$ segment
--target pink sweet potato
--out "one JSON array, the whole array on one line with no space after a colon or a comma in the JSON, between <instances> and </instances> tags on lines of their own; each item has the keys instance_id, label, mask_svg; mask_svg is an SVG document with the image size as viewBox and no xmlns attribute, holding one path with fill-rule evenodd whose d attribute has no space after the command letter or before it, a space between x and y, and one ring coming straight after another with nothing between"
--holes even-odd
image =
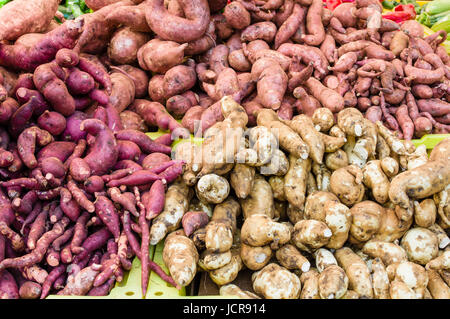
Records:
<instances>
[{"instance_id":1,"label":"pink sweet potato","mask_svg":"<svg viewBox=\"0 0 450 319\"><path fill-rule=\"evenodd\" d=\"M128 107L133 101L135 97L135 86L134 82L126 73L114 71L110 76L112 84L112 91L109 100L110 104L116 108L119 113Z\"/></svg>"},{"instance_id":2,"label":"pink sweet potato","mask_svg":"<svg viewBox=\"0 0 450 319\"><path fill-rule=\"evenodd\" d=\"M84 249L78 254L77 255L77 259L80 260L86 257L92 252L104 246L111 237L111 233L108 229L107 227L103 227L90 235L84 240L82 246L80 246Z\"/></svg>"},{"instance_id":3,"label":"pink sweet potato","mask_svg":"<svg viewBox=\"0 0 450 319\"><path fill-rule=\"evenodd\" d=\"M147 32L151 32L150 28L147 23L145 16L145 3L143 2L138 5L124 5L114 9L106 16L106 20L111 23L115 25L121 25L129 27L132 31Z\"/></svg>"},{"instance_id":4,"label":"pink sweet potato","mask_svg":"<svg viewBox=\"0 0 450 319\"><path fill-rule=\"evenodd\" d=\"M162 153L154 152L154 153L147 155L144 159L142 163L142 167L145 169L151 170L152 168L157 166L161 164L161 163L168 162L170 161L170 157L167 155Z\"/></svg>"},{"instance_id":5,"label":"pink sweet potato","mask_svg":"<svg viewBox=\"0 0 450 319\"><path fill-rule=\"evenodd\" d=\"M59 2L58 0L53 0L49 1L43 0L35 1L19 0L14 3L8 3L2 7L0 14L0 19L3 24L0 34L0 40L15 41L20 35L31 33L39 33L47 30L48 25L49 25L56 13L58 8Z\"/></svg>"},{"instance_id":6,"label":"pink sweet potato","mask_svg":"<svg viewBox=\"0 0 450 319\"><path fill-rule=\"evenodd\" d=\"M134 193L128 192L122 193L119 188L115 187L110 187L107 192L113 202L118 204L135 216L139 216L136 208L136 200L133 194Z\"/></svg>"},{"instance_id":7,"label":"pink sweet potato","mask_svg":"<svg viewBox=\"0 0 450 319\"><path fill-rule=\"evenodd\" d=\"M150 40L148 33L134 31L127 27L121 27L115 31L110 41L107 52L108 52L108 57L116 64L134 64L137 60L137 52L146 42Z\"/></svg>"},{"instance_id":8,"label":"pink sweet potato","mask_svg":"<svg viewBox=\"0 0 450 319\"><path fill-rule=\"evenodd\" d=\"M40 296L42 292L42 288L40 284L32 281L25 281L24 283L20 285L19 292L20 298L23 299L38 299Z\"/></svg>"},{"instance_id":9,"label":"pink sweet potato","mask_svg":"<svg viewBox=\"0 0 450 319\"><path fill-rule=\"evenodd\" d=\"M78 205L87 211L91 213L92 213L96 210L94 205L88 198L84 193L73 180L69 180L67 183L67 188L70 192L72 194L72 198L78 203Z\"/></svg>"},{"instance_id":10,"label":"pink sweet potato","mask_svg":"<svg viewBox=\"0 0 450 319\"><path fill-rule=\"evenodd\" d=\"M429 99L418 99L417 102L418 107L421 112L427 112L433 116L442 116L447 115L450 111L450 103L447 102L439 99L433 98Z\"/></svg>"},{"instance_id":11,"label":"pink sweet potato","mask_svg":"<svg viewBox=\"0 0 450 319\"><path fill-rule=\"evenodd\" d=\"M251 22L251 18L250 14L246 9L242 3L237 1L233 1L226 5L224 9L224 15L227 23L233 28L239 30L243 29L249 26Z\"/></svg>"},{"instance_id":12,"label":"pink sweet potato","mask_svg":"<svg viewBox=\"0 0 450 319\"><path fill-rule=\"evenodd\" d=\"M184 65L177 65L168 70L164 75L163 88L165 97L168 98L177 94L180 94L191 89L195 85L196 81L196 74L194 68L190 66Z\"/></svg>"},{"instance_id":13,"label":"pink sweet potato","mask_svg":"<svg viewBox=\"0 0 450 319\"><path fill-rule=\"evenodd\" d=\"M124 64L126 65L120 65L116 67L111 65L111 69L117 70L117 69L121 70L127 74L133 81L135 85L135 97L137 98L141 98L146 96L147 94L149 79L149 77L145 71L138 67L133 67L135 66Z\"/></svg>"},{"instance_id":14,"label":"pink sweet potato","mask_svg":"<svg viewBox=\"0 0 450 319\"><path fill-rule=\"evenodd\" d=\"M58 51L55 57L55 59L56 63L62 67L68 68L73 67L75 67L79 62L79 57L78 53L73 50L64 48Z\"/></svg>"},{"instance_id":15,"label":"pink sweet potato","mask_svg":"<svg viewBox=\"0 0 450 319\"><path fill-rule=\"evenodd\" d=\"M288 81L288 77L279 65L273 64L272 66L265 69L261 74L257 83L258 99L261 104L265 107L275 110L279 109L287 87Z\"/></svg>"},{"instance_id":16,"label":"pink sweet potato","mask_svg":"<svg viewBox=\"0 0 450 319\"><path fill-rule=\"evenodd\" d=\"M246 42L250 42L256 40L262 40L268 43L272 42L276 36L277 28L273 22L269 21L265 21L259 22L250 25L243 30L241 34L241 41Z\"/></svg>"},{"instance_id":17,"label":"pink sweet potato","mask_svg":"<svg viewBox=\"0 0 450 319\"><path fill-rule=\"evenodd\" d=\"M188 44L185 43L181 45L172 41L164 41L157 39L153 39L140 48L137 54L139 65L145 70L150 70L150 71L163 74L173 67L182 63L184 56L184 50Z\"/></svg>"},{"instance_id":18,"label":"pink sweet potato","mask_svg":"<svg viewBox=\"0 0 450 319\"><path fill-rule=\"evenodd\" d=\"M100 61L95 62L95 56L82 55L79 60L77 67L81 70L89 74L94 78L96 82L100 83L107 93L110 94L112 89L112 85L110 77L105 68Z\"/></svg>"},{"instance_id":19,"label":"pink sweet potato","mask_svg":"<svg viewBox=\"0 0 450 319\"><path fill-rule=\"evenodd\" d=\"M88 235L86 224L90 216L91 215L87 212L83 212L77 220L74 227L73 226L72 231L73 235L71 236L72 240L70 242L70 249L72 253L77 254L84 250L81 246L81 245Z\"/></svg>"},{"instance_id":20,"label":"pink sweet potato","mask_svg":"<svg viewBox=\"0 0 450 319\"><path fill-rule=\"evenodd\" d=\"M208 26L210 19L210 15L208 3L206 0L177 0L183 10L185 18L172 15L165 8L163 0L148 1L145 9L147 22L151 29L162 39L183 43L193 41L201 37L205 32Z\"/></svg>"},{"instance_id":21,"label":"pink sweet potato","mask_svg":"<svg viewBox=\"0 0 450 319\"><path fill-rule=\"evenodd\" d=\"M47 211L43 210L36 218L31 226L30 230L28 234L27 242L27 246L31 251L35 248L37 240L40 238L45 231L45 223L48 215Z\"/></svg>"},{"instance_id":22,"label":"pink sweet potato","mask_svg":"<svg viewBox=\"0 0 450 319\"><path fill-rule=\"evenodd\" d=\"M140 115L135 112L129 110L125 110L120 113L120 116L122 124L124 129L131 129L146 132L148 131L148 128L144 120Z\"/></svg>"},{"instance_id":23,"label":"pink sweet potato","mask_svg":"<svg viewBox=\"0 0 450 319\"><path fill-rule=\"evenodd\" d=\"M85 138L87 134L86 132L81 130L80 127L81 122L89 117L83 112L77 111L75 113L70 116L66 119L66 125L65 129L63 133L63 138L68 141L78 142L80 139L84 139Z\"/></svg>"},{"instance_id":24,"label":"pink sweet potato","mask_svg":"<svg viewBox=\"0 0 450 319\"><path fill-rule=\"evenodd\" d=\"M32 97L30 100L18 108L12 115L9 122L9 130L12 136L17 136L26 128L27 124L32 117L33 113L40 104L37 97Z\"/></svg>"},{"instance_id":25,"label":"pink sweet potato","mask_svg":"<svg viewBox=\"0 0 450 319\"><path fill-rule=\"evenodd\" d=\"M164 103L165 99L165 94L163 86L164 82L164 75L159 74L155 74L150 80L149 82L148 91L149 96L151 99L153 101L161 103Z\"/></svg>"},{"instance_id":26,"label":"pink sweet potato","mask_svg":"<svg viewBox=\"0 0 450 319\"><path fill-rule=\"evenodd\" d=\"M66 270L66 265L60 264L60 265L52 269L49 273L47 277L42 285L42 289L40 297L40 299L43 299L47 297L56 279L62 275Z\"/></svg>"}]
</instances>

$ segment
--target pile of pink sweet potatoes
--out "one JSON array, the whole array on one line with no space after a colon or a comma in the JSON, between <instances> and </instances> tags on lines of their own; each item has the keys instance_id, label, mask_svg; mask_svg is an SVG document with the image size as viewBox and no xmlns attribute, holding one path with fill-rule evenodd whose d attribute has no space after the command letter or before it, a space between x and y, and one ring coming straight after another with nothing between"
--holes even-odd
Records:
<instances>
[{"instance_id":1,"label":"pile of pink sweet potatoes","mask_svg":"<svg viewBox=\"0 0 450 319\"><path fill-rule=\"evenodd\" d=\"M296 114L312 115L316 108L326 107L336 114L345 107L357 107L371 122L381 121L402 138L409 139L431 133L448 133L450 128L450 57L440 45L447 35L441 31L425 38L421 25L412 20L401 25L381 17L381 7L378 0L358 0L338 6L333 12L323 8L322 0L239 0L230 2L206 0L85 1L95 11L57 25L54 19L59 1L16 0L0 9L0 230L0 298L43 298L52 293L67 295L106 295L131 267L132 258L138 257L142 264L142 289L145 296L150 270L157 271L168 283L175 284L149 257L149 228L154 217L163 210L165 190L182 172L183 163L169 158L174 138L187 136L197 128L203 131L223 119L219 99L228 95L244 106L253 127L258 110L269 108L275 110L281 119L290 119ZM168 133L153 141L144 132L158 129Z\"/></svg>"}]
</instances>

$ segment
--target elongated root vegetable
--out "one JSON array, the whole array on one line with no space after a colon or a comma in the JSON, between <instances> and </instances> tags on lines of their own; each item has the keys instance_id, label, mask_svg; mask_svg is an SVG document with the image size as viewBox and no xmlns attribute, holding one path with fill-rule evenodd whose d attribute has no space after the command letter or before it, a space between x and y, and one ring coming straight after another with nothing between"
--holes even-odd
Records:
<instances>
[{"instance_id":1,"label":"elongated root vegetable","mask_svg":"<svg viewBox=\"0 0 450 319\"><path fill-rule=\"evenodd\" d=\"M40 39L30 46L25 46L22 44L12 45L2 44L0 47L1 56L0 63L2 65L21 70L32 71L41 64L50 62L55 56L58 50L64 48L73 48L82 30L84 23L84 19L79 19L77 20L69 20L55 29L46 34Z\"/></svg>"},{"instance_id":2,"label":"elongated root vegetable","mask_svg":"<svg viewBox=\"0 0 450 319\"><path fill-rule=\"evenodd\" d=\"M167 266L172 277L177 284L183 287L188 285L193 279L196 273L196 269L199 256L196 248L193 242L181 232L177 231L168 235L165 241L163 252L163 256L164 262Z\"/></svg>"},{"instance_id":3,"label":"elongated root vegetable","mask_svg":"<svg viewBox=\"0 0 450 319\"><path fill-rule=\"evenodd\" d=\"M181 222L183 216L187 211L189 205L190 197L192 196L192 192L188 186L183 182L178 182L169 186L165 196L165 200L164 209L158 216L154 218L150 231L150 244L154 245L164 238L167 233L177 229Z\"/></svg>"}]
</instances>

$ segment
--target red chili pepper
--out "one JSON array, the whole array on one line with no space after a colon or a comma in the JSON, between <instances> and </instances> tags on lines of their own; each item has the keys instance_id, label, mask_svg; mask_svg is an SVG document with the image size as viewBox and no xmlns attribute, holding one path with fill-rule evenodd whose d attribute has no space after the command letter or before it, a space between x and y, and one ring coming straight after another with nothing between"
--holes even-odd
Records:
<instances>
[{"instance_id":1,"label":"red chili pepper","mask_svg":"<svg viewBox=\"0 0 450 319\"><path fill-rule=\"evenodd\" d=\"M401 12L395 12L387 14L382 15L382 16L384 19L388 19L398 23L414 18L415 17L408 12L404 12L400 11Z\"/></svg>"},{"instance_id":2,"label":"red chili pepper","mask_svg":"<svg viewBox=\"0 0 450 319\"><path fill-rule=\"evenodd\" d=\"M391 20L396 22L399 23L407 20L414 19L416 15L415 9L413 4L400 4L394 8L394 12L387 14L382 15L383 18Z\"/></svg>"},{"instance_id":3,"label":"red chili pepper","mask_svg":"<svg viewBox=\"0 0 450 319\"><path fill-rule=\"evenodd\" d=\"M329 10L333 11L335 8L341 4L342 4L342 1L340 0L326 0L326 6Z\"/></svg>"}]
</instances>

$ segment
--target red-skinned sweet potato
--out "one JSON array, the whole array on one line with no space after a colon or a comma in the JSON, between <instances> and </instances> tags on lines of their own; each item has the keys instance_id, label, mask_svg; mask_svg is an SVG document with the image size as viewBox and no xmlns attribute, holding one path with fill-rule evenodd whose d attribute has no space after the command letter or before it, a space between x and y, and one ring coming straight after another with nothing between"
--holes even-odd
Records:
<instances>
[{"instance_id":1,"label":"red-skinned sweet potato","mask_svg":"<svg viewBox=\"0 0 450 319\"><path fill-rule=\"evenodd\" d=\"M210 20L210 15L208 3L206 0L194 0L196 1L178 0L178 1L185 15L185 18L171 15L164 6L164 0L156 0L148 2L145 8L147 22L152 30L161 38L165 40L169 40L181 43L189 42L200 38L205 32Z\"/></svg>"},{"instance_id":2,"label":"red-skinned sweet potato","mask_svg":"<svg viewBox=\"0 0 450 319\"><path fill-rule=\"evenodd\" d=\"M117 160L118 154L117 142L112 131L103 123L101 121L94 119L86 119L81 124L80 128L84 131L96 136L95 144L91 148L90 152L84 159L91 169L91 173L95 175L100 175L106 173L109 169L113 167Z\"/></svg>"},{"instance_id":3,"label":"red-skinned sweet potato","mask_svg":"<svg viewBox=\"0 0 450 319\"><path fill-rule=\"evenodd\" d=\"M39 41L31 47L25 47L22 45L16 45L0 44L0 64L15 69L19 69L29 71L33 71L39 65L50 62L55 56L58 50L64 48L73 48L82 30L84 23L84 19L80 19L76 20L69 20L56 29L48 33Z\"/></svg>"}]
</instances>

